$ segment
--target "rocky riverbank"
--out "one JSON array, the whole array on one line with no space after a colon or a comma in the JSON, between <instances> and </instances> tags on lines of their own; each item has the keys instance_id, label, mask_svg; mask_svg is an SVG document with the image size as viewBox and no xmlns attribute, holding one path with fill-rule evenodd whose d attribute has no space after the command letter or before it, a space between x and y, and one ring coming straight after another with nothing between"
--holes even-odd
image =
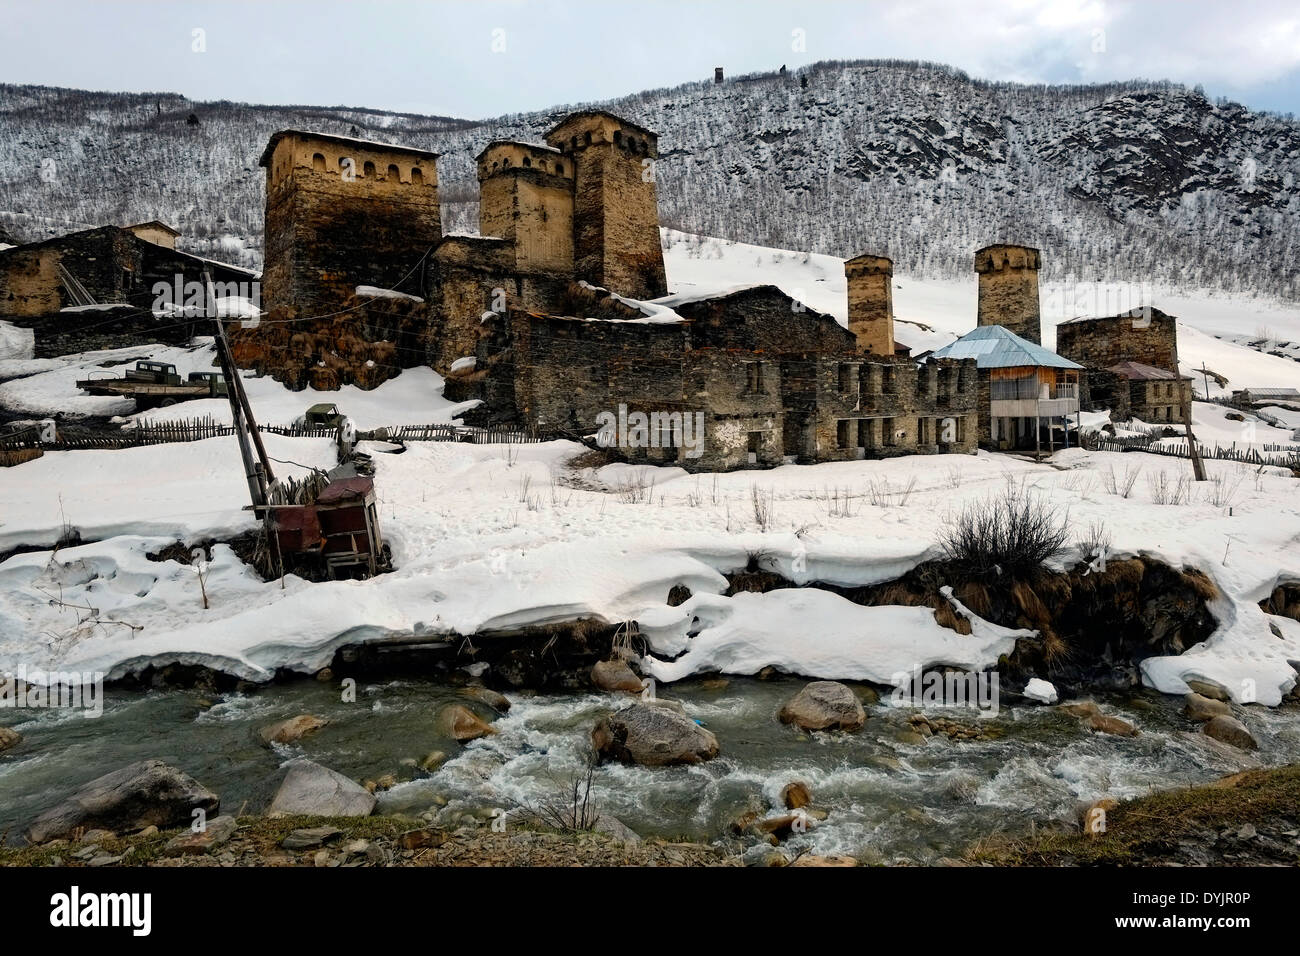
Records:
<instances>
[{"instance_id":1,"label":"rocky riverbank","mask_svg":"<svg viewBox=\"0 0 1300 956\"><path fill-rule=\"evenodd\" d=\"M1085 809L1079 832L1041 832L1029 838L998 838L980 842L965 854L963 862L969 865L1018 866L1227 866L1300 865L1300 764L1240 772L1201 786L1175 789L1121 802L1105 801Z\"/></svg>"},{"instance_id":2,"label":"rocky riverbank","mask_svg":"<svg viewBox=\"0 0 1300 956\"><path fill-rule=\"evenodd\" d=\"M365 866L740 866L739 858L697 843L626 839L600 831L563 833L515 828L505 832L465 827L453 830L418 826L418 821L396 816L346 817L295 816L278 818L244 816L216 818L203 838L186 829L161 831L152 826L136 834L118 835L101 830L86 830L78 837L58 839L32 848L0 848L0 866L53 866L86 867L121 866L179 867L202 866L235 867L254 866L356 867Z\"/></svg>"}]
</instances>

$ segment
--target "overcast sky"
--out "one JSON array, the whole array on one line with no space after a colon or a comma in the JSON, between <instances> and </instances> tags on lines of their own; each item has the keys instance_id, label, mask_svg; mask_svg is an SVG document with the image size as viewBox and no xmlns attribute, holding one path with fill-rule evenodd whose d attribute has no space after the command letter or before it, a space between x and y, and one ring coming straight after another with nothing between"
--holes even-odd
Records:
<instances>
[{"instance_id":1,"label":"overcast sky","mask_svg":"<svg viewBox=\"0 0 1300 956\"><path fill-rule=\"evenodd\" d=\"M882 58L926 59L955 65L978 77L1033 82L1080 82L1143 77L1202 84L1211 97L1226 96L1253 107L1300 114L1300 0L880 0L692 0L380 0L373 2L273 0L209 2L141 0L0 0L0 81L105 90L177 92L197 100L223 99L272 104L343 105L479 118L597 99L709 77L718 64L733 74L833 59Z\"/></svg>"}]
</instances>

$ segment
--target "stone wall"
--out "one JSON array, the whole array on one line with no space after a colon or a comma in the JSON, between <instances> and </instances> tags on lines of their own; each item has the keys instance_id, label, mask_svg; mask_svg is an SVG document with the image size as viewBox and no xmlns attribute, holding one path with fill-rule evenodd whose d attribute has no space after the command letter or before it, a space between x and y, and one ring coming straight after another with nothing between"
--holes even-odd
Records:
<instances>
[{"instance_id":1,"label":"stone wall","mask_svg":"<svg viewBox=\"0 0 1300 956\"><path fill-rule=\"evenodd\" d=\"M419 151L386 149L382 146L342 138L285 132L273 137L261 161L267 170L263 307L292 317L317 316L337 310L361 284L419 294L423 288L422 261L441 235L435 154Z\"/></svg>"},{"instance_id":2,"label":"stone wall","mask_svg":"<svg viewBox=\"0 0 1300 956\"><path fill-rule=\"evenodd\" d=\"M1176 318L1154 309L1138 310L1107 318L1078 319L1061 323L1057 328L1057 353L1088 368L1107 368L1122 361L1134 361L1169 371L1176 371L1178 366Z\"/></svg>"},{"instance_id":3,"label":"stone wall","mask_svg":"<svg viewBox=\"0 0 1300 956\"><path fill-rule=\"evenodd\" d=\"M572 276L574 269L573 231L574 187L574 166L555 149L516 143L494 143L481 153L478 162L478 176L480 183L480 235L487 237L498 237L512 242L516 271L543 272Z\"/></svg>"},{"instance_id":4,"label":"stone wall","mask_svg":"<svg viewBox=\"0 0 1300 956\"><path fill-rule=\"evenodd\" d=\"M975 255L975 270L979 275L977 325L999 325L1034 343L1041 343L1041 327L1038 280L1041 258L1039 250L1028 247L1005 245L993 245L977 251Z\"/></svg>"},{"instance_id":5,"label":"stone wall","mask_svg":"<svg viewBox=\"0 0 1300 956\"><path fill-rule=\"evenodd\" d=\"M862 353L892 356L895 350L892 299L892 261L884 257L865 255L846 261L845 268L847 282L848 328L856 338L857 346Z\"/></svg>"},{"instance_id":6,"label":"stone wall","mask_svg":"<svg viewBox=\"0 0 1300 956\"><path fill-rule=\"evenodd\" d=\"M166 285L175 305L186 304L188 283L201 283L205 268L215 281L235 294L256 296L257 290L251 273L203 260L141 239L124 229L106 226L0 252L0 317L34 330L37 357L47 357L79 351L128 347L150 343L185 344L196 334L209 334L213 327L203 319L155 318L153 311L159 282ZM57 267L61 264L100 305L120 304L131 308L64 312L58 310L74 305L63 288Z\"/></svg>"},{"instance_id":7,"label":"stone wall","mask_svg":"<svg viewBox=\"0 0 1300 956\"><path fill-rule=\"evenodd\" d=\"M1134 380L1130 381L1130 415L1150 424L1157 424L1183 421L1183 406L1192 400L1192 380L1187 378L1167 380Z\"/></svg>"},{"instance_id":8,"label":"stone wall","mask_svg":"<svg viewBox=\"0 0 1300 956\"><path fill-rule=\"evenodd\" d=\"M657 137L652 133L607 113L591 112L570 115L546 135L548 144L560 150L568 162L575 166L574 223L574 261L576 277L632 298L651 299L668 293L659 229L654 167L657 156Z\"/></svg>"}]
</instances>

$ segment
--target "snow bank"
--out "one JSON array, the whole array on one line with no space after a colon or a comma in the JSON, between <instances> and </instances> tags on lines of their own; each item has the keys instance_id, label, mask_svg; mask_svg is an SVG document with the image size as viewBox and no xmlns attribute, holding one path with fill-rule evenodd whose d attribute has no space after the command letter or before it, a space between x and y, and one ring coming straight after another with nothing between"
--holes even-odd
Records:
<instances>
[{"instance_id":1,"label":"snow bank","mask_svg":"<svg viewBox=\"0 0 1300 956\"><path fill-rule=\"evenodd\" d=\"M658 680L670 682L701 672L752 674L769 665L785 672L827 679L850 679L890 685L911 679L914 670L945 664L975 671L994 666L1000 655L1013 652L1016 638L1033 636L1034 632L1001 628L966 612L974 631L966 637L938 624L930 607L861 606L828 591L809 588L777 590L761 594L743 592L729 598L710 594L694 596L679 607L659 607L638 617L641 631L655 654L675 659L642 658L643 669Z\"/></svg>"}]
</instances>

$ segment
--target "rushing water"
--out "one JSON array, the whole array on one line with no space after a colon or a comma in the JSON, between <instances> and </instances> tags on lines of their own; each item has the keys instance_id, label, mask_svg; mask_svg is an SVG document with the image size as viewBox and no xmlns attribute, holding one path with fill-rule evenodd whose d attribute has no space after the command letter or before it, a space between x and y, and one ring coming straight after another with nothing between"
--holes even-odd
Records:
<instances>
[{"instance_id":1,"label":"rushing water","mask_svg":"<svg viewBox=\"0 0 1300 956\"><path fill-rule=\"evenodd\" d=\"M902 741L912 710L876 705L860 733L807 734L778 722L776 714L802 681L734 679L721 690L693 680L662 689L719 737L721 757L696 767L656 768L603 765L594 774L595 803L642 835L724 842L738 852L758 853L755 839L731 837L728 825L750 807L766 811L777 805L782 786L797 779L809 783L816 807L830 812L827 820L786 845L819 853L847 853L866 859L932 861L996 831L1024 832L1034 822L1075 819L1079 802L1104 795L1127 797L1212 778L1250 765L1293 762L1300 751L1300 714L1292 707L1274 711L1252 706L1241 716L1262 744L1258 755L1238 754L1207 739L1180 713L1181 701L1150 692L1099 699L1105 708L1142 728L1136 739L1090 734L1075 719L1051 707L1005 706L997 716L980 722L972 711L928 711L929 715L992 725L1000 737L959 743L937 736L922 746ZM108 691L104 715L96 720L67 712L0 711L0 722L22 733L22 744L0 756L0 828L11 839L33 816L67 797L80 784L137 760L157 757L182 768L220 795L224 812L260 812L269 803L285 760L303 755L360 781L393 772L402 783L382 794L377 812L427 813L444 825L553 799L585 767L592 725L619 701L609 695L510 693L511 711L493 720L499 734L462 746L436 733L434 716L442 703L467 701L458 687L417 678L359 683L355 703L343 702L338 686L306 680L245 694L206 696L198 691ZM256 737L257 728L303 712L327 716L330 725L292 745L264 748ZM411 766L436 749L450 756L431 776Z\"/></svg>"}]
</instances>

